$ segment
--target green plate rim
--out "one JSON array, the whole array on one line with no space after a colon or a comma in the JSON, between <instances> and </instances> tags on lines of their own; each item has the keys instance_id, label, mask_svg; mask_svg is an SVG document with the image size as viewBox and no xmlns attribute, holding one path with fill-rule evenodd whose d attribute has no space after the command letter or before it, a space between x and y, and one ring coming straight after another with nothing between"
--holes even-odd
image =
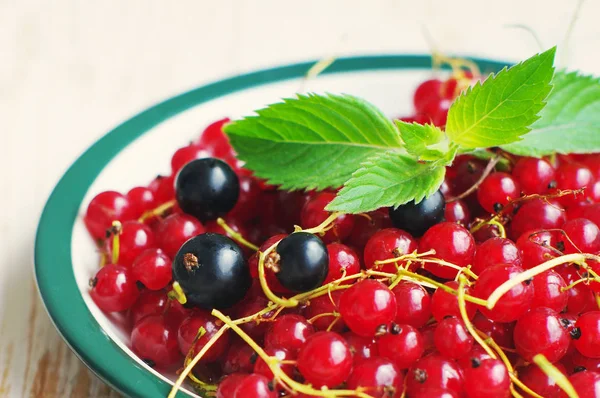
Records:
<instances>
[{"instance_id":1,"label":"green plate rim","mask_svg":"<svg viewBox=\"0 0 600 398\"><path fill-rule=\"evenodd\" d=\"M36 234L34 256L35 275L40 294L53 323L67 343L84 363L111 386L127 396L152 397L165 397L171 388L169 384L158 378L135 362L105 334L87 307L77 287L73 270L71 255L72 231L83 199L92 183L107 164L124 148L156 125L190 108L226 95L259 86L291 79L302 78L316 61L309 61L265 69L220 80L194 89L166 100L145 110L119 125L92 145L74 162L57 183L43 210ZM431 57L427 55L399 55L391 54L348 57L338 59L322 74L332 74L348 72L386 70L421 69L431 68ZM497 71L510 63L470 57L483 71ZM180 392L178 397L189 396Z\"/></svg>"}]
</instances>

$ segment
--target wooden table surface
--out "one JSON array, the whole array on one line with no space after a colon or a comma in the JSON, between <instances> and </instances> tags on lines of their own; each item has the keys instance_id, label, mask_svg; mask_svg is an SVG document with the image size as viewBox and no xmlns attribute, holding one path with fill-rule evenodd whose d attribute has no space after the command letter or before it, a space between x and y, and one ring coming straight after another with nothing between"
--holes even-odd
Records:
<instances>
[{"instance_id":1,"label":"wooden table surface","mask_svg":"<svg viewBox=\"0 0 600 398\"><path fill-rule=\"evenodd\" d=\"M159 100L220 77L267 66L332 55L392 52L429 52L425 30L439 50L449 53L471 54L515 60L523 59L540 49L534 38L523 29L506 27L510 24L525 24L535 31L545 47L562 43L578 1L551 0L457 1L435 0L305 0L300 2L269 0L181 0L174 2L151 0L111 0L99 2L79 0L34 1L2 0L0 6L0 165L2 172L0 182L0 293L0 397L109 397L118 396L86 369L58 336L40 301L32 277L32 250L35 227L45 199L62 173L83 150L119 122ZM590 0L583 5L568 46L559 48L561 64L599 75L600 1Z\"/></svg>"}]
</instances>

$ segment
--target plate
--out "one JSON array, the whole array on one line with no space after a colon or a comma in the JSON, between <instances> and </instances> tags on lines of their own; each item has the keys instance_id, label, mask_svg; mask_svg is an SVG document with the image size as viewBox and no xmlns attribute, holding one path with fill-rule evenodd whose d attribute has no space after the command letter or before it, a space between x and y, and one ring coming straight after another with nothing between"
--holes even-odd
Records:
<instances>
[{"instance_id":1,"label":"plate","mask_svg":"<svg viewBox=\"0 0 600 398\"><path fill-rule=\"evenodd\" d=\"M105 314L96 307L89 295L88 281L97 272L98 262L94 243L87 233L81 216L92 197L104 190L119 190L125 192L133 186L146 184L158 174L169 174L170 158L174 151L196 137L205 126L226 116L234 118L249 114L252 110L293 95L300 90L351 94L365 98L381 108L390 117L412 114L412 94L419 83L431 76L431 57L423 55L382 55L339 58L320 76L307 82L302 78L315 62L305 62L262 70L221 80L192 90L166 100L140 113L113 129L84 152L63 175L48 199L39 222L35 245L35 276L42 299L55 326L76 355L95 373L114 388L127 396L166 397L173 383L174 375L162 375L143 363L129 348L129 336L124 327L124 317L120 314ZM485 73L497 71L508 64L503 62L481 59L473 59ZM184 390L178 396L198 396L188 390Z\"/></svg>"}]
</instances>

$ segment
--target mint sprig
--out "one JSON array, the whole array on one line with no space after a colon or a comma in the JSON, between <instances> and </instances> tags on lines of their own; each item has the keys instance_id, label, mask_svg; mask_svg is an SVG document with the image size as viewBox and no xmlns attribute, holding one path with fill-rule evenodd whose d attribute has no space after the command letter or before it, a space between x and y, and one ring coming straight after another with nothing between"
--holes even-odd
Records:
<instances>
[{"instance_id":1,"label":"mint sprig","mask_svg":"<svg viewBox=\"0 0 600 398\"><path fill-rule=\"evenodd\" d=\"M463 93L449 109L446 131L431 125L412 124L399 121L394 125L372 104L350 95L303 95L271 105L229 125L225 129L237 154L257 176L285 189L318 189L343 187L327 210L350 213L367 212L381 207L398 206L411 201L419 202L439 189L445 174L445 166L451 164L457 153L503 145L509 148L527 140L519 142L530 130L532 124L539 125L545 121L539 115L552 88L553 66L555 47L508 69L502 71ZM586 120L592 117L586 112ZM569 119L563 114L561 120Z\"/></svg>"}]
</instances>

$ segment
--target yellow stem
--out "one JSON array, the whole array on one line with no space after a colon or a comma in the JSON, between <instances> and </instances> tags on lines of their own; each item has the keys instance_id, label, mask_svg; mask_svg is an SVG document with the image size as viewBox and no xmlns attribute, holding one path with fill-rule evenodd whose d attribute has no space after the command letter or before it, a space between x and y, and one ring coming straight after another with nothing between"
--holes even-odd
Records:
<instances>
[{"instance_id":1,"label":"yellow stem","mask_svg":"<svg viewBox=\"0 0 600 398\"><path fill-rule=\"evenodd\" d=\"M112 254L112 264L117 264L119 259L120 249L120 236L122 228L122 224L118 221L113 221L112 224L113 235Z\"/></svg>"},{"instance_id":2,"label":"yellow stem","mask_svg":"<svg viewBox=\"0 0 600 398\"><path fill-rule=\"evenodd\" d=\"M241 234L235 231L226 223L224 219L219 217L216 221L218 225L220 225L234 240L243 245L254 251L258 251L259 247L246 240Z\"/></svg>"},{"instance_id":3,"label":"yellow stem","mask_svg":"<svg viewBox=\"0 0 600 398\"><path fill-rule=\"evenodd\" d=\"M588 259L600 261L600 256L582 253L575 253L562 256L552 259L525 271L505 282L493 291L491 295L488 298L486 307L491 310L501 297L508 292L514 287L534 277L559 265L567 263L581 263Z\"/></svg>"},{"instance_id":4,"label":"yellow stem","mask_svg":"<svg viewBox=\"0 0 600 398\"><path fill-rule=\"evenodd\" d=\"M176 299L179 303L183 305L187 303L187 298L180 285L176 280L172 285L172 290L168 293L168 297L174 299Z\"/></svg>"},{"instance_id":5,"label":"yellow stem","mask_svg":"<svg viewBox=\"0 0 600 398\"><path fill-rule=\"evenodd\" d=\"M573 386L565 375L558 369L542 354L538 354L533 357L533 362L551 379L567 394L569 398L579 398L578 394L575 390Z\"/></svg>"},{"instance_id":6,"label":"yellow stem","mask_svg":"<svg viewBox=\"0 0 600 398\"><path fill-rule=\"evenodd\" d=\"M151 218L155 216L160 216L166 211L172 208L177 204L176 200L173 200L166 202L151 210L147 211L144 214L143 212L142 216L137 220L142 223Z\"/></svg>"}]
</instances>

